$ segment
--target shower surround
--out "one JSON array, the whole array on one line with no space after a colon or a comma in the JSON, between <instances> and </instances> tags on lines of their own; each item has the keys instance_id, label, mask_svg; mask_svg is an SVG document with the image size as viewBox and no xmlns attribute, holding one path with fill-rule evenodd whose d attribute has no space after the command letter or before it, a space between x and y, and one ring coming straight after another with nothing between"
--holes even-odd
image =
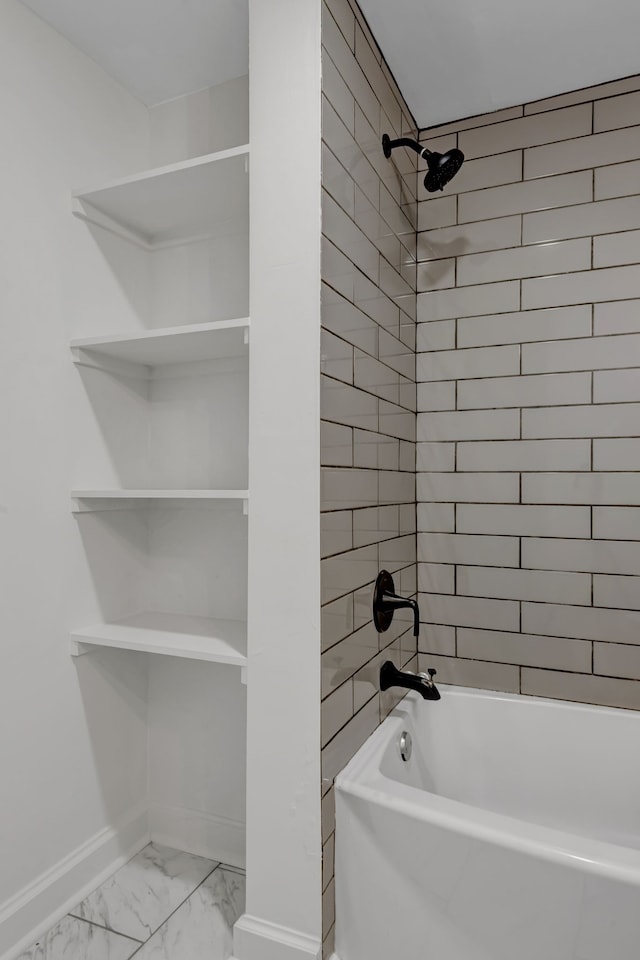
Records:
<instances>
[{"instance_id":1,"label":"shower surround","mask_svg":"<svg viewBox=\"0 0 640 960\"><path fill-rule=\"evenodd\" d=\"M418 537L421 665L438 667L438 681L627 708L640 708L640 311L640 80L639 76L422 132L422 139L434 150L462 149L467 161L443 197L420 196L418 247Z\"/></svg>"}]
</instances>

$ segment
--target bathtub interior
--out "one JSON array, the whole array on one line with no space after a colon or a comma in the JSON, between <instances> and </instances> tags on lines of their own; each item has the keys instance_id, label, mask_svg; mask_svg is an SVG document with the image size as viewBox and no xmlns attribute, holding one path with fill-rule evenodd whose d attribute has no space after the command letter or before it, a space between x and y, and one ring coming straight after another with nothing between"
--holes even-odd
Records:
<instances>
[{"instance_id":1,"label":"bathtub interior","mask_svg":"<svg viewBox=\"0 0 640 960\"><path fill-rule=\"evenodd\" d=\"M440 702L424 701L413 693L407 696L388 720L388 733L379 760L379 773L386 779L462 803L536 824L640 850L640 765L636 761L640 732L640 713L442 686ZM398 741L403 729L411 734L413 750L409 762L401 760Z\"/></svg>"}]
</instances>

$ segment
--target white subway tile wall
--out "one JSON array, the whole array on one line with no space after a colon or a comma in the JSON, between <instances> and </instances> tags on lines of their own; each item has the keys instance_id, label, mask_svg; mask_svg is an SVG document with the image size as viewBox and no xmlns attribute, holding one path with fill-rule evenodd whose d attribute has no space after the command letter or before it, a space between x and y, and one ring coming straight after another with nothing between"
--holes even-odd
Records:
<instances>
[{"instance_id":1,"label":"white subway tile wall","mask_svg":"<svg viewBox=\"0 0 640 960\"><path fill-rule=\"evenodd\" d=\"M388 632L379 635L372 622L372 587L379 568L390 570L401 593L417 597L416 528L416 300L417 154L398 149L389 162L381 149L382 134L418 136L416 125L393 80L358 8L347 0L326 0L323 10L323 201L321 414L322 494L322 674L323 920L325 957L332 953L334 913L333 862L334 840L333 779L398 701L397 692L379 693L379 668L386 658L406 668L417 670L417 648L408 616L397 616ZM432 326L423 349L452 350L455 346L455 319ZM453 568L438 564L421 570L422 582L443 591L453 588ZM442 228L456 222L455 199L445 198L432 216ZM454 281L448 270L455 260L432 263L431 281L447 287ZM516 224L494 234L499 247L505 238L520 243L520 221ZM441 389L436 409L451 409L451 396ZM453 650L441 628L437 648L447 655ZM454 470L454 461L442 460L443 469ZM481 160L474 177L484 176ZM583 258L576 262L581 270L588 267ZM478 239L474 251L486 249Z\"/></svg>"},{"instance_id":2,"label":"white subway tile wall","mask_svg":"<svg viewBox=\"0 0 640 960\"><path fill-rule=\"evenodd\" d=\"M418 388L417 467L419 595L423 624L419 646L420 669L435 666L441 681L640 710L640 205L640 76L421 132L426 146L442 136L466 153L467 161L441 198L419 193L417 374Z\"/></svg>"}]
</instances>

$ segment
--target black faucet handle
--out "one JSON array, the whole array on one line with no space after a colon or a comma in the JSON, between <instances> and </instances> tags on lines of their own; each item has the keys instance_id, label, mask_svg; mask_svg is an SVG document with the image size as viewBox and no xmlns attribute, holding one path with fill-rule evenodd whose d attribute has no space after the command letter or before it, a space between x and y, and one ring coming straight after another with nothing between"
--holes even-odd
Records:
<instances>
[{"instance_id":1,"label":"black faucet handle","mask_svg":"<svg viewBox=\"0 0 640 960\"><path fill-rule=\"evenodd\" d=\"M427 672L431 681L433 681L433 677L437 674L437 670L433 668L429 668L428 667Z\"/></svg>"}]
</instances>

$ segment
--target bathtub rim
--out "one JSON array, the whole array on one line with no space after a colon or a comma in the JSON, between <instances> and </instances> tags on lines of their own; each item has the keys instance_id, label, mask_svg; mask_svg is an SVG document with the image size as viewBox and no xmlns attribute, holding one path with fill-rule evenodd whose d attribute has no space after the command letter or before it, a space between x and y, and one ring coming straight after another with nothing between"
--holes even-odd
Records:
<instances>
[{"instance_id":1,"label":"bathtub rim","mask_svg":"<svg viewBox=\"0 0 640 960\"><path fill-rule=\"evenodd\" d=\"M441 796L388 777L381 772L380 765L387 746L406 724L409 711L422 703L418 693L409 692L365 742L335 779L336 795L343 794L395 811L410 819L426 821L445 830L464 834L478 840L594 875L640 886L640 850L534 823ZM570 708L579 711L596 711L617 716L620 709L451 685L441 684L440 688L449 695L501 700L535 702L560 709Z\"/></svg>"}]
</instances>

